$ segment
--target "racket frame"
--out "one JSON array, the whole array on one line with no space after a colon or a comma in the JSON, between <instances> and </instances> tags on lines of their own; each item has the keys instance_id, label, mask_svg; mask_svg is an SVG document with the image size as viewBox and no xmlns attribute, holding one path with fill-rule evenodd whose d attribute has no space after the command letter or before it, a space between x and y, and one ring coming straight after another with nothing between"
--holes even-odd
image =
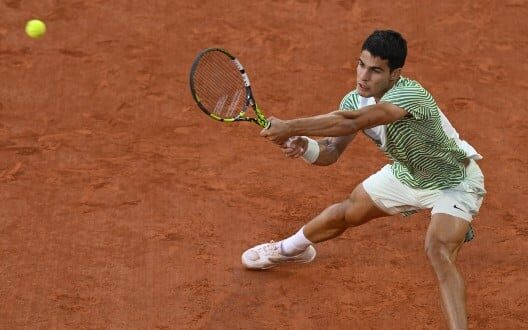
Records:
<instances>
[{"instance_id":1,"label":"racket frame","mask_svg":"<svg viewBox=\"0 0 528 330\"><path fill-rule=\"evenodd\" d=\"M244 68L238 59L222 48L208 48L201 51L196 57L192 65L190 75L190 89L194 100L202 111L210 117L218 121L229 123L243 121L252 122L264 128L269 128L271 123L267 120L258 106L253 95L249 78ZM214 51L218 51L224 54L232 61L238 70L243 80L246 96L242 111L240 111L234 118L223 118L209 111L202 103L196 92L193 78L195 73L202 58L208 53ZM256 114L255 118L245 116L250 105Z\"/></svg>"}]
</instances>

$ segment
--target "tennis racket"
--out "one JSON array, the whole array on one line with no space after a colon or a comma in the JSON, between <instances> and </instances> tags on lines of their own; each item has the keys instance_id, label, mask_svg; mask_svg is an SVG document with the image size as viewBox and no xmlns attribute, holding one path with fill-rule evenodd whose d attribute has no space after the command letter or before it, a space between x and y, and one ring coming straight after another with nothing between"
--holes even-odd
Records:
<instances>
[{"instance_id":1,"label":"tennis racket","mask_svg":"<svg viewBox=\"0 0 528 330\"><path fill-rule=\"evenodd\" d=\"M190 87L193 98L201 110L212 118L219 121L228 122L246 121L255 123L264 128L269 128L270 124L257 105L251 89L249 78L242 64L232 55L225 50L220 48L209 48L200 52L196 57L192 65L190 75ZM250 105L254 111L254 116L249 116L247 112Z\"/></svg>"}]
</instances>

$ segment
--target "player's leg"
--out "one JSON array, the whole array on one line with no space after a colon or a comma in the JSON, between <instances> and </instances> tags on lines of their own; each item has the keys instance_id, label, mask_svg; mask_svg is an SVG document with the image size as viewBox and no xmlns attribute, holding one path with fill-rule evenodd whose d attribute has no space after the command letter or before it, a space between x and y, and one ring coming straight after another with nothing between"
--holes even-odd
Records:
<instances>
[{"instance_id":1,"label":"player's leg","mask_svg":"<svg viewBox=\"0 0 528 330\"><path fill-rule=\"evenodd\" d=\"M450 329L467 329L466 300L465 286L464 281L455 264L456 258L460 249L464 243L466 233L469 227L469 223L467 220L443 213L437 213L432 216L431 222L427 231L425 243L425 251L435 273L438 281L442 302L442 307Z\"/></svg>"},{"instance_id":2,"label":"player's leg","mask_svg":"<svg viewBox=\"0 0 528 330\"><path fill-rule=\"evenodd\" d=\"M466 168L466 178L456 187L442 191L432 201L432 219L427 232L425 243L425 250L438 280L442 302L442 308L451 329L467 329L466 301L464 280L456 267L455 262L460 249L466 240L471 240L468 230L474 216L478 213L486 192L484 186L484 176L475 161L470 161Z\"/></svg>"},{"instance_id":3,"label":"player's leg","mask_svg":"<svg viewBox=\"0 0 528 330\"><path fill-rule=\"evenodd\" d=\"M330 206L304 226L304 234L307 239L313 243L317 243L331 239L340 235L348 228L358 226L376 218L390 215L377 207L373 202L365 190L362 185L358 185L346 200Z\"/></svg>"},{"instance_id":4,"label":"player's leg","mask_svg":"<svg viewBox=\"0 0 528 330\"><path fill-rule=\"evenodd\" d=\"M377 207L373 202L365 190L362 185L358 185L346 200L333 205L327 208L302 228L295 234L284 240L279 242L273 242L261 244L247 250L242 256L242 262L247 268L254 269L267 269L276 266L281 263L288 262L311 262L315 257L316 252L312 245L316 243L331 239L340 235L349 227L358 226L376 218L389 215Z\"/></svg>"},{"instance_id":5,"label":"player's leg","mask_svg":"<svg viewBox=\"0 0 528 330\"><path fill-rule=\"evenodd\" d=\"M314 259L316 253L313 244L334 238L340 235L349 227L358 226L376 218L399 213L412 211L421 208L416 202L412 189L399 182L393 174L390 165L387 165L358 185L347 199L331 206L326 209L293 235L279 242L272 242L258 245L245 251L242 255L242 263L249 269L267 269L284 262L309 262Z\"/></svg>"},{"instance_id":6,"label":"player's leg","mask_svg":"<svg viewBox=\"0 0 528 330\"><path fill-rule=\"evenodd\" d=\"M309 222L304 228L304 233L307 239L314 243L321 242L338 236L344 232L347 228L361 225L373 219L405 212L411 212L420 209L421 205L417 204L414 190L400 182L393 174L390 165L386 165L377 172L366 179L362 184L357 186L349 197L340 203L330 206L319 215Z\"/></svg>"}]
</instances>

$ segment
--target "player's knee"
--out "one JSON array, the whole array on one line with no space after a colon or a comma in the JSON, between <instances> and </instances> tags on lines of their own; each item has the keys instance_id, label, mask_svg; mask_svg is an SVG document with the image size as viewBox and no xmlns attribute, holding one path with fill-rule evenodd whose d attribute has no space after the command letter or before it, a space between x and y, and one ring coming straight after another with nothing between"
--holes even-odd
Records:
<instances>
[{"instance_id":1,"label":"player's knee","mask_svg":"<svg viewBox=\"0 0 528 330\"><path fill-rule=\"evenodd\" d=\"M347 229L348 227L345 219L346 209L347 206L345 202L341 202L332 205L325 209L322 214L325 224L330 227L335 228Z\"/></svg>"},{"instance_id":2,"label":"player's knee","mask_svg":"<svg viewBox=\"0 0 528 330\"><path fill-rule=\"evenodd\" d=\"M445 244L437 240L430 239L425 242L425 253L432 267L440 280L449 272L450 268L454 266L452 261L450 257L451 253L448 248Z\"/></svg>"},{"instance_id":3,"label":"player's knee","mask_svg":"<svg viewBox=\"0 0 528 330\"><path fill-rule=\"evenodd\" d=\"M439 261L447 257L448 255L447 253L446 255L447 248L445 244L441 241L438 239L430 237L427 237L425 243L424 247L425 253L427 257L430 261Z\"/></svg>"},{"instance_id":4,"label":"player's knee","mask_svg":"<svg viewBox=\"0 0 528 330\"><path fill-rule=\"evenodd\" d=\"M353 198L352 194L348 199L342 202L344 214L344 222L347 227L354 227L360 225L364 222L362 216L361 212L359 212L358 207L358 201Z\"/></svg>"}]
</instances>

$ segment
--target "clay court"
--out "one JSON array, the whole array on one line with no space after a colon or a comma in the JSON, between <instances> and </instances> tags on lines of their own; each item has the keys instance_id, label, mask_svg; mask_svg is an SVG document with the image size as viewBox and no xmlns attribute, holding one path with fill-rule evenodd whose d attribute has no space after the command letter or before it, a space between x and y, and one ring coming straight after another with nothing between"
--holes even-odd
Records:
<instances>
[{"instance_id":1,"label":"clay court","mask_svg":"<svg viewBox=\"0 0 528 330\"><path fill-rule=\"evenodd\" d=\"M474 225L477 237L463 248L457 262L467 284L469 322L472 329L528 329L528 225L525 199L528 194L527 110L528 2L523 0L479 1L314 1L300 0L239 2L223 0L209 1L39 1L1 0L0 7L0 329L444 329L436 280L422 247L430 213L380 219L347 232L339 238L318 245L318 256L313 263L276 268L265 272L246 271L240 263L241 252L255 244L288 236L327 206L347 197L352 188L387 162L385 158L365 136L359 136L335 166L311 167L301 160L288 160L277 147L259 136L259 127L249 122L229 125L211 120L198 110L189 93L188 76L193 57L203 48L220 45L239 57L250 75L256 98L266 115L287 119L335 111L344 95L355 88L355 68L362 41L372 30L390 28L402 32L410 46L404 75L420 81L429 90L462 137L470 142L485 157L479 163L486 177L487 196ZM42 39L32 40L23 33L26 20L36 17L47 22L48 32Z\"/></svg>"}]
</instances>

